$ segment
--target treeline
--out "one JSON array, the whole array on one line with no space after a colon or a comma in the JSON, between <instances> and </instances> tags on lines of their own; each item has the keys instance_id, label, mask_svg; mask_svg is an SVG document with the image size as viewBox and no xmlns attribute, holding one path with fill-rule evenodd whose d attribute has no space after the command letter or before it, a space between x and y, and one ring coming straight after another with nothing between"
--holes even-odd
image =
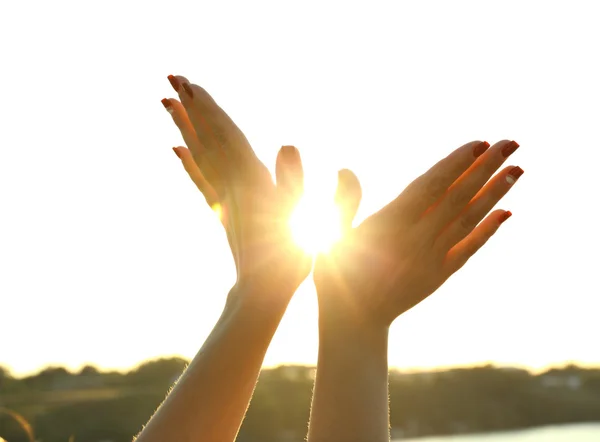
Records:
<instances>
[{"instance_id":1,"label":"treeline","mask_svg":"<svg viewBox=\"0 0 600 442\"><path fill-rule=\"evenodd\" d=\"M535 375L525 370L484 367L417 373L390 372L391 422L396 437L407 437L514 429L551 424L600 421L600 369L584 369L572 366ZM32 376L17 379L0 366L0 436L11 442L27 442L29 437L15 418L15 413L24 418L35 432L36 439L45 442L67 442L72 437L75 442L130 442L165 397L166 392L185 368L187 361L175 358L147 362L126 373L101 372L90 365L75 373L56 367L46 369ZM254 397L238 439L242 442L288 442L302 441L306 434L315 368L298 366L282 366L262 371Z\"/></svg>"}]
</instances>

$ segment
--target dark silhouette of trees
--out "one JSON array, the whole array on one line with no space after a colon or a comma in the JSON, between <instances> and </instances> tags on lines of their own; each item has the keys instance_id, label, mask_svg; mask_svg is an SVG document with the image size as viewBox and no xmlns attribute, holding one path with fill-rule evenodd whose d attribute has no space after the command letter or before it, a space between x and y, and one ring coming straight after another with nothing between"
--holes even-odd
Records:
<instances>
[{"instance_id":1,"label":"dark silhouette of trees","mask_svg":"<svg viewBox=\"0 0 600 442\"><path fill-rule=\"evenodd\" d=\"M419 373L403 373L395 370L390 373L391 421L393 429L407 436L480 432L523 428L542 425L596 421L600 420L600 369L583 369L573 366L551 370L535 375L525 370L492 367L488 366ZM78 441L94 442L104 440L115 442L130 442L164 398L168 389L184 370L187 361L177 358L148 361L126 373L102 372L88 365L74 374L60 367L50 367L34 375L18 379L12 376L9 371L0 367L0 406L23 415L34 429L37 437L45 442L67 442L72 435ZM313 381L314 367L282 366L262 372L250 407L238 438L240 442L261 442L302 441L306 435ZM23 442L28 439L22 429L9 417L0 415L0 436L12 442Z\"/></svg>"}]
</instances>

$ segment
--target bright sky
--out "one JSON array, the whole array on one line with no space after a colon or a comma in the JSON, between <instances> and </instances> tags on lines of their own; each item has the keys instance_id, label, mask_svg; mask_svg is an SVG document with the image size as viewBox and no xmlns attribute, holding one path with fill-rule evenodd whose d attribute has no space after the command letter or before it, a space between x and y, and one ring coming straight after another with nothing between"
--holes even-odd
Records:
<instances>
[{"instance_id":1,"label":"bright sky","mask_svg":"<svg viewBox=\"0 0 600 442\"><path fill-rule=\"evenodd\" d=\"M599 13L595 1L314 2L138 1L73 2L40 0L1 2L0 141L0 363L23 375L51 363L76 368L87 362L106 368L127 368L147 358L168 355L193 356L216 322L235 274L223 231L170 148L183 142L159 100L174 94L165 76L180 73L207 89L245 132L261 159L273 170L277 150L284 144L295 144L303 153L309 189L332 192L336 169L351 167L361 179L365 198L359 216L363 218L395 197L409 182L455 148L471 140L516 139L522 146L509 162L522 167L526 174L498 206L515 214L482 251L434 295L393 323L390 344L390 365L402 368L450 366L488 362L538 368L565 363L600 364L598 345L598 274L600 241L598 231L598 125L600 121ZM267 355L266 364L317 362L316 296L310 278L295 296Z\"/></svg>"}]
</instances>

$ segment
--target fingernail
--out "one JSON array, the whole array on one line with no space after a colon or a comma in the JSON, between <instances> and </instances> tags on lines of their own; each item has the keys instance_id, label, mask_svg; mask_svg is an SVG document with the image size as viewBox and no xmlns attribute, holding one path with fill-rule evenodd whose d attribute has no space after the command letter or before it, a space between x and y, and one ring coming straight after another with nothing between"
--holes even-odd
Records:
<instances>
[{"instance_id":1,"label":"fingernail","mask_svg":"<svg viewBox=\"0 0 600 442\"><path fill-rule=\"evenodd\" d=\"M169 100L165 98L166 99L162 99L161 102L164 106L167 111L171 114L173 113L173 109Z\"/></svg>"},{"instance_id":2,"label":"fingernail","mask_svg":"<svg viewBox=\"0 0 600 442\"><path fill-rule=\"evenodd\" d=\"M297 148L294 147L296 146L288 145L284 145L286 146L282 146L281 151L282 155L289 157L294 156L298 154L298 152Z\"/></svg>"},{"instance_id":3,"label":"fingernail","mask_svg":"<svg viewBox=\"0 0 600 442\"><path fill-rule=\"evenodd\" d=\"M177 92L179 92L180 84L178 79L172 75L170 75L167 77L174 90Z\"/></svg>"},{"instance_id":4,"label":"fingernail","mask_svg":"<svg viewBox=\"0 0 600 442\"><path fill-rule=\"evenodd\" d=\"M338 171L338 190L346 190L351 188L354 183L355 179L354 174L350 170L346 169L342 169Z\"/></svg>"},{"instance_id":5,"label":"fingernail","mask_svg":"<svg viewBox=\"0 0 600 442\"><path fill-rule=\"evenodd\" d=\"M348 170L349 169L340 169L338 172L338 181L340 185L346 185L348 182L349 177L350 173Z\"/></svg>"},{"instance_id":6,"label":"fingernail","mask_svg":"<svg viewBox=\"0 0 600 442\"><path fill-rule=\"evenodd\" d=\"M190 98L193 98L193 91L188 83L183 83L182 86L185 91Z\"/></svg>"},{"instance_id":7,"label":"fingernail","mask_svg":"<svg viewBox=\"0 0 600 442\"><path fill-rule=\"evenodd\" d=\"M486 141L482 141L484 142L479 143L473 150L474 157L476 158L483 154L490 146L490 144Z\"/></svg>"},{"instance_id":8,"label":"fingernail","mask_svg":"<svg viewBox=\"0 0 600 442\"><path fill-rule=\"evenodd\" d=\"M179 159L181 159L180 153L178 151L176 147L173 147L172 149Z\"/></svg>"},{"instance_id":9,"label":"fingernail","mask_svg":"<svg viewBox=\"0 0 600 442\"><path fill-rule=\"evenodd\" d=\"M514 184L517 180L524 172L519 166L512 168L509 172L506 177L506 181L510 184Z\"/></svg>"},{"instance_id":10,"label":"fingernail","mask_svg":"<svg viewBox=\"0 0 600 442\"><path fill-rule=\"evenodd\" d=\"M507 220L512 216L512 213L509 211L507 211L503 213L500 218L500 224L504 223Z\"/></svg>"},{"instance_id":11,"label":"fingernail","mask_svg":"<svg viewBox=\"0 0 600 442\"><path fill-rule=\"evenodd\" d=\"M501 152L504 158L506 158L510 155L516 151L519 146L518 142L512 141L511 141L501 149Z\"/></svg>"}]
</instances>

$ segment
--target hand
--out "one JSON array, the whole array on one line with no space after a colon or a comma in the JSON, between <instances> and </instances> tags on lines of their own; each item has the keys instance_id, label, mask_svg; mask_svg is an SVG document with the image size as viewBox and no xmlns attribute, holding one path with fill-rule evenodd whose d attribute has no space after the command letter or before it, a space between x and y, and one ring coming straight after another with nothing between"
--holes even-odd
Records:
<instances>
[{"instance_id":1,"label":"hand","mask_svg":"<svg viewBox=\"0 0 600 442\"><path fill-rule=\"evenodd\" d=\"M219 209L237 269L238 285L250 285L254 288L249 291L272 301L278 298L285 306L300 283L306 278L311 268L311 257L301 250L292 240L289 225L290 214L303 192L303 171L299 153L294 146L283 146L277 157L275 185L268 170L255 154L243 133L204 89L188 82L185 77L172 77L168 78L179 95L181 102L174 99L164 99L163 103L172 116L189 149L182 147L174 148L189 175L202 193L211 207Z\"/></svg>"},{"instance_id":2,"label":"hand","mask_svg":"<svg viewBox=\"0 0 600 442\"><path fill-rule=\"evenodd\" d=\"M224 311L208 338L160 407L141 432L137 440L147 442L169 440L219 442L234 441L248 406L266 351L289 301L298 286L310 271L311 259L292 242L289 226L289 214L302 194L303 175L300 157L294 146L284 146L278 154L276 172L277 186L273 183L269 172L256 156L241 131L202 88L190 84L182 77L168 77L172 85L179 92L181 101L164 99L163 104L172 116L189 148L181 147L174 148L191 178L204 195L210 206L219 209L237 268L237 282L230 292Z\"/></svg>"},{"instance_id":3,"label":"hand","mask_svg":"<svg viewBox=\"0 0 600 442\"><path fill-rule=\"evenodd\" d=\"M508 166L487 182L494 173L519 146L515 141L502 141L489 148L489 143L476 141L462 146L414 181L393 201L353 230L351 224L360 199L360 186L355 176L348 172L340 175L338 191L346 205L343 209L347 233L342 241L333 247L329 255L319 255L315 266L314 277L318 295L321 325L346 323L388 327L394 319L430 295L484 245L511 213L500 209L486 215L509 190L523 172L519 167Z\"/></svg>"}]
</instances>

